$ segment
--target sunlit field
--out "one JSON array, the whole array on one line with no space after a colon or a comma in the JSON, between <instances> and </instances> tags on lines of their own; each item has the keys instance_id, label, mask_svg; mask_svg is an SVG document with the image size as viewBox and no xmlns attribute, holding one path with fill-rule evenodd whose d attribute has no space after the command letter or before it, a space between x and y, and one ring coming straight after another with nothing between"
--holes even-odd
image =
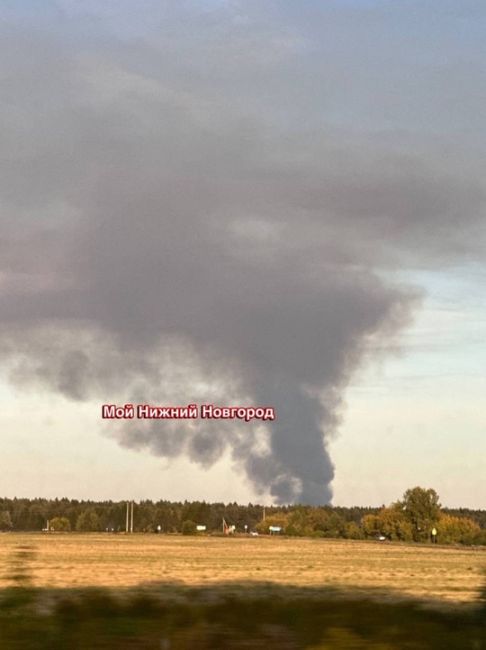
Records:
<instances>
[{"instance_id":1,"label":"sunlit field","mask_svg":"<svg viewBox=\"0 0 486 650\"><path fill-rule=\"evenodd\" d=\"M192 537L132 534L2 534L0 538L0 587L8 586L12 560L18 546L29 546L31 550L28 568L34 587L75 588L94 586L117 588L141 585L173 584L183 587L258 583L260 589L265 582L283 586L336 588L358 594L362 591L412 596L419 599L470 602L475 600L483 583L486 566L486 552L485 548L447 547L377 542L283 538L250 538Z\"/></svg>"},{"instance_id":2,"label":"sunlit field","mask_svg":"<svg viewBox=\"0 0 486 650\"><path fill-rule=\"evenodd\" d=\"M486 549L294 538L194 537L133 534L6 534L0 535L0 637L2 650L125 650L194 650L260 648L267 650L335 650L371 648L375 650L444 650L486 649L484 570L486 566Z\"/></svg>"}]
</instances>

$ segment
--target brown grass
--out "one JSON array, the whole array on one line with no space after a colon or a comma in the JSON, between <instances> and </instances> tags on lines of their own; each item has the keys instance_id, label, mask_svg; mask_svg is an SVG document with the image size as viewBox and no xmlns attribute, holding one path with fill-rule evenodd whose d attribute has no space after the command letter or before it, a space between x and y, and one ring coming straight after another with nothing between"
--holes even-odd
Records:
<instances>
[{"instance_id":1,"label":"brown grass","mask_svg":"<svg viewBox=\"0 0 486 650\"><path fill-rule=\"evenodd\" d=\"M334 587L358 592L362 590L394 591L423 599L440 599L449 601L470 602L476 599L483 580L486 567L486 549L463 548L371 542L275 538L229 538L207 537L189 538L180 536L85 534L10 534L0 535L0 587L7 586L16 549L21 545L31 545L36 551L30 567L34 585L40 587L85 587L89 586L128 587L145 583L177 583L184 586L204 586L228 583L270 583L300 587Z\"/></svg>"}]
</instances>

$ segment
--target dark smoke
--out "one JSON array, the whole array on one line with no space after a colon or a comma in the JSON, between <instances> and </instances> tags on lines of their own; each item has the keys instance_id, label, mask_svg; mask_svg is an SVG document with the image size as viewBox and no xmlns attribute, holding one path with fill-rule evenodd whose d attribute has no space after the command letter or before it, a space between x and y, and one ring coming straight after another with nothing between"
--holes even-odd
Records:
<instances>
[{"instance_id":1,"label":"dark smoke","mask_svg":"<svg viewBox=\"0 0 486 650\"><path fill-rule=\"evenodd\" d=\"M304 129L299 117L258 97L262 84L275 99L295 81L293 40L259 16L259 29L237 27L229 8L213 14L211 20L185 15L186 25L166 7L165 28L151 40L87 37L82 21L74 35L54 28L47 34L9 26L1 47L7 100L2 107L2 142L0 270L1 352L13 381L48 388L76 400L147 402L160 405L197 403L274 405L278 421L259 426L230 422L129 423L109 430L124 444L170 458L182 454L208 467L227 450L258 491L269 490L277 502L329 503L334 469L326 444L339 425L339 410L349 379L373 348L386 349L410 317L417 295L386 275L426 257L428 264L439 264L472 249L485 192L477 177L451 160L445 164L432 142L425 157L417 138L403 134L389 138L355 134L310 122ZM203 62L222 66L210 76ZM456 228L459 218L469 229Z\"/></svg>"}]
</instances>

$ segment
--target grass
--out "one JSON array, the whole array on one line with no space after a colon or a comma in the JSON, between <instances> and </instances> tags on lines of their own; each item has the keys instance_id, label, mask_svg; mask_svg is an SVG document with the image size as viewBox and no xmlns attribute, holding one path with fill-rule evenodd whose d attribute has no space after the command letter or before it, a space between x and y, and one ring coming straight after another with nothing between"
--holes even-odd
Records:
<instances>
[{"instance_id":1,"label":"grass","mask_svg":"<svg viewBox=\"0 0 486 650\"><path fill-rule=\"evenodd\" d=\"M0 534L0 588L10 585L12 557L19 546L28 545L34 549L36 555L29 561L32 586L55 589L64 588L104 587L117 589L139 585L172 584L181 588L204 586L263 583L294 588L323 588L343 590L347 593L386 592L387 597L404 595L424 600L470 603L477 600L486 567L486 549L336 540L318 540L287 538L247 538L192 537L152 535L67 534Z\"/></svg>"},{"instance_id":2,"label":"grass","mask_svg":"<svg viewBox=\"0 0 486 650\"><path fill-rule=\"evenodd\" d=\"M138 535L6 535L0 536L0 648L4 650L188 650L263 648L267 650L429 650L486 650L486 591L481 587L486 558L485 550L322 540L223 538L193 538Z\"/></svg>"},{"instance_id":3,"label":"grass","mask_svg":"<svg viewBox=\"0 0 486 650\"><path fill-rule=\"evenodd\" d=\"M363 598L336 599L326 595L306 594L304 588L297 599L284 587L279 587L272 596L256 596L254 592L241 590L238 596L230 596L214 587L201 590L181 601L170 599L165 601L146 594L131 593L128 598L117 598L109 591L92 589L81 592L63 591L46 612L40 610L44 591L18 588L7 591L0 601L0 636L2 650L188 650L262 648L269 650L358 650L366 648L377 650L481 650L486 648L486 628L481 611L448 611L427 610L412 602L377 602Z\"/></svg>"}]
</instances>

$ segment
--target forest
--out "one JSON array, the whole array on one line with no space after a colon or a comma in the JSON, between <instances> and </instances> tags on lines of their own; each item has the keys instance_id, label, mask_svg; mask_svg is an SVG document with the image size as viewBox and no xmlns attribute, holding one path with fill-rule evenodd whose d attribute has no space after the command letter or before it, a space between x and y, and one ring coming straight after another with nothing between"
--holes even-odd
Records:
<instances>
[{"instance_id":1,"label":"forest","mask_svg":"<svg viewBox=\"0 0 486 650\"><path fill-rule=\"evenodd\" d=\"M208 503L204 501L180 502L143 500L133 505L133 532L177 534L194 534L197 526L205 526L205 534L223 533L223 519L227 526L234 526L236 534L256 532L260 534L268 533L270 527L279 528L282 535L358 539L385 539L391 541L431 542L431 531L435 528L438 543L486 544L486 510L479 510L443 508L434 489L416 487L406 491L402 498L388 506L377 507L307 506L303 505L265 506L250 503L246 505L234 503ZM127 502L103 501L99 502L60 498L52 499L0 498L0 531L39 531L48 529L53 532L125 532L127 525Z\"/></svg>"}]
</instances>

